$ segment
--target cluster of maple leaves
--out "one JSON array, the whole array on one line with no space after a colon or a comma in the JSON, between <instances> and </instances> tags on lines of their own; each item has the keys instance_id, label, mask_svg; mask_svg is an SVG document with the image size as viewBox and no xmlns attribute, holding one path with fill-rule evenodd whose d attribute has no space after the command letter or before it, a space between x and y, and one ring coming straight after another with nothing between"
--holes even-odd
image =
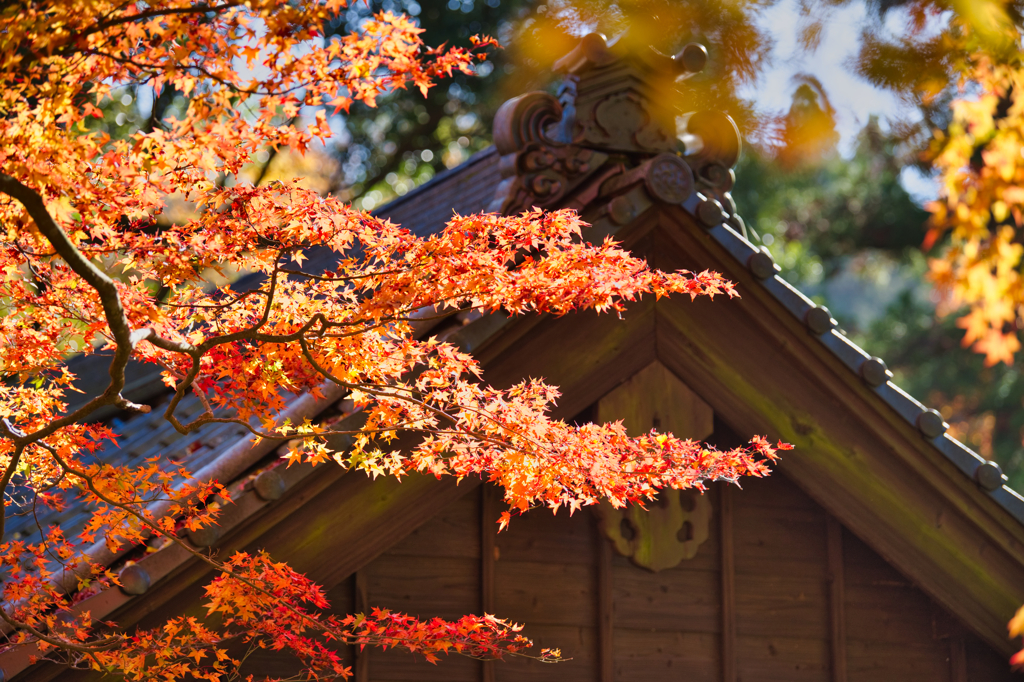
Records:
<instances>
[{"instance_id":1,"label":"cluster of maple leaves","mask_svg":"<svg viewBox=\"0 0 1024 682\"><path fill-rule=\"evenodd\" d=\"M95 511L79 538L67 538L56 528L37 544L0 536L4 607L0 613L12 643L36 641L42 653L77 666L123 674L128 679L222 679L240 666L223 645L231 637L295 654L309 678L348 677L337 644L400 646L433 660L444 651L488 658L524 653L529 643L517 627L486 614L455 621L421 620L381 610L340 619L323 613L327 604L320 587L266 556L241 554L219 561L181 542L178 532L216 523L217 499L228 495L216 482L200 483L162 461L115 468L94 455L118 433L87 418L104 405L146 412L120 395L129 358L159 364L173 396L163 415L182 434L229 419L262 438L299 441L288 459L316 463L329 460L377 474L477 475L502 485L511 511L540 506L577 508L605 497L617 505L651 498L661 487L701 487L704 481L765 474L776 450L761 438L729 453L657 433L630 439L619 424L571 426L547 416L557 390L534 380L503 391L486 387L474 358L446 343L414 337L410 323L417 311L497 310L562 314L578 310L618 311L641 294L736 295L715 273L657 272L610 242L592 245L581 240L582 223L571 213L454 217L443 230L427 239L287 182L255 187L238 181L238 174L264 149L286 147L301 152L332 133L325 114L402 87L426 88L455 70L468 71L494 41L476 37L468 48L426 48L409 18L382 12L351 35L324 41L319 29L343 7L341 0L294 3L265 0L203 4L174 0L158 4L51 0L7 4L0 17L0 221L7 229L0 242L0 369L0 464L5 494L15 484L38 504L60 504L60 491ZM111 568L86 551L95 540L117 551L155 536L179 543L220 573L206 591L217 626L182 617L158 629L125 631L72 609L80 595L117 584ZM310 423L274 425L286 393L318 393L327 382L342 388L366 416L349 451L333 451L325 444L334 427ZM186 103L178 114L122 140L88 127L102 105L128 86L179 92ZM103 350L110 358L110 384L84 405L69 409L73 380L67 356ZM251 273L250 284L237 290L209 275L227 268ZM193 217L175 224L163 216L170 200L193 206ZM205 409L189 421L176 411L187 394L196 394ZM307 257L329 251L334 263L327 271L304 271ZM388 445L400 434L419 434L404 451Z\"/></svg>"},{"instance_id":2,"label":"cluster of maple leaves","mask_svg":"<svg viewBox=\"0 0 1024 682\"><path fill-rule=\"evenodd\" d=\"M948 56L950 76L961 90L952 103L952 120L946 131L937 131L927 156L941 176L940 199L930 203L931 227L925 247L948 235L949 245L931 262L931 277L945 300L945 312L954 312L967 305L957 324L965 330L963 344L986 356L986 364L1011 363L1020 348L1019 331L1024 325L1024 282L1021 277L1022 260L1021 229L1024 224L1024 75L1020 62L1021 30L1001 3L980 2L977 11L951 16L949 29L943 32L941 48Z\"/></svg>"}]
</instances>

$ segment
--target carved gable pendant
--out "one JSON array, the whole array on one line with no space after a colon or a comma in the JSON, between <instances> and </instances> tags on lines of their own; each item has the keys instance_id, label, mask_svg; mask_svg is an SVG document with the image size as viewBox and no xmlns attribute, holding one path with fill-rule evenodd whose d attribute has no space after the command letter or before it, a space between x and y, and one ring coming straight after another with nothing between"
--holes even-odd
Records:
<instances>
[{"instance_id":1,"label":"carved gable pendant","mask_svg":"<svg viewBox=\"0 0 1024 682\"><path fill-rule=\"evenodd\" d=\"M637 505L618 510L604 502L594 509L599 517L603 533L612 543L619 554L630 558L635 565L657 572L678 565L681 561L694 557L702 543L708 539L711 506L708 496L694 490L664 490L645 509ZM601 423L621 419L629 435L638 436L653 429L673 433L676 437L702 440L711 435L713 428L713 409L661 363L656 360L602 398L597 404L597 418Z\"/></svg>"},{"instance_id":2,"label":"carved gable pendant","mask_svg":"<svg viewBox=\"0 0 1024 682\"><path fill-rule=\"evenodd\" d=\"M708 495L692 490L663 490L656 501L650 503L646 510L636 505L617 510L605 502L597 508L603 534L610 540L618 553L629 558L636 565L656 572L676 566L684 560L694 558L700 546L708 539L712 506Z\"/></svg>"}]
</instances>

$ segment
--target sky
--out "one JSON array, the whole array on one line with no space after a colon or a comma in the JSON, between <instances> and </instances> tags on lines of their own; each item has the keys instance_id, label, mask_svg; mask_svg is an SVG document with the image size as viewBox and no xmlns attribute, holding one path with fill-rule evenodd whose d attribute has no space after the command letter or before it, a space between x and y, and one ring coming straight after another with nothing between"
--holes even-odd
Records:
<instances>
[{"instance_id":1,"label":"sky","mask_svg":"<svg viewBox=\"0 0 1024 682\"><path fill-rule=\"evenodd\" d=\"M764 71L758 81L746 94L755 99L763 110L784 112L789 109L792 95L797 86L792 79L799 73L816 76L824 86L830 101L836 111L837 131L840 135L840 151L845 155L852 154L856 136L871 115L877 115L884 126L888 119L917 117L914 110L903 104L891 93L880 90L855 74L849 66L858 51L861 27L867 19L865 3L858 2L833 10L826 24L820 46L810 55L798 45L798 32L802 23L797 0L783 0L763 14L762 26L777 39L772 62ZM937 192L936 185L913 169L908 169L901 177L902 184L917 201L922 202L935 198ZM891 30L899 31L906 16L899 10L890 10L885 23Z\"/></svg>"}]
</instances>

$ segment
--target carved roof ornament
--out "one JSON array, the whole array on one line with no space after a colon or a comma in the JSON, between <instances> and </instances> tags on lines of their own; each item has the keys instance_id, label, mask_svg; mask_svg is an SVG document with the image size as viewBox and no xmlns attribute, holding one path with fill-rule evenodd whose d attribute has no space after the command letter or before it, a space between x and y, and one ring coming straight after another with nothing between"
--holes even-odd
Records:
<instances>
[{"instance_id":1,"label":"carved roof ornament","mask_svg":"<svg viewBox=\"0 0 1024 682\"><path fill-rule=\"evenodd\" d=\"M497 112L494 123L494 141L501 160L503 177L490 210L510 214L536 208L570 207L586 213L594 223L604 218L614 226L628 223L654 202L682 204L698 190L712 203L707 211L722 212L733 226L745 232L729 193L735 180L732 168L738 160L741 146L738 129L730 117L720 112L685 112L676 108L677 97L665 96L666 88L703 70L708 54L700 44L690 44L672 58L650 48L638 55L617 46L625 41L608 43L602 34L585 35L576 48L555 64L555 69L567 76L556 97L546 92L530 92L509 100Z\"/></svg>"}]
</instances>

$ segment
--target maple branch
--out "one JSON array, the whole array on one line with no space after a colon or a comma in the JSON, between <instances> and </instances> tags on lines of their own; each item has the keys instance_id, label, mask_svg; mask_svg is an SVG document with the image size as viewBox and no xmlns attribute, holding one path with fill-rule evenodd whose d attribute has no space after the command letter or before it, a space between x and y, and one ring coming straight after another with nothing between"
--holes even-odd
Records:
<instances>
[{"instance_id":1,"label":"maple branch","mask_svg":"<svg viewBox=\"0 0 1024 682\"><path fill-rule=\"evenodd\" d=\"M280 271L284 273L299 276L318 281L333 282L345 282L390 275L402 274L410 272L422 266L416 264L412 264L408 267L399 269L375 271L360 275L355 275L340 277L314 274L299 270L295 270L283 268ZM426 256L423 260L427 260Z\"/></svg>"},{"instance_id":2,"label":"maple branch","mask_svg":"<svg viewBox=\"0 0 1024 682\"><path fill-rule=\"evenodd\" d=\"M219 304L203 304L199 303L183 304L164 302L160 304L164 306L174 308L199 309L208 309L221 310L229 307L239 302L252 295L266 295L266 293L258 289L254 289L249 291L243 292L223 303ZM281 271L287 272L285 269Z\"/></svg>"},{"instance_id":3,"label":"maple branch","mask_svg":"<svg viewBox=\"0 0 1024 682\"><path fill-rule=\"evenodd\" d=\"M168 533L155 525L153 521L127 504L119 502L107 496L97 488L92 476L71 466L61 458L56 449L40 441L41 446L67 471L82 479L93 494L107 505L123 510L153 532L168 538L193 557L252 589L275 603L277 607L285 609L305 622L314 630L346 644L380 644L384 642L394 642L419 644L418 640L405 640L399 637L361 635L351 631L340 630L320 621L316 616L279 599L279 595L231 569L229 566L194 548L173 533ZM106 639L107 644L92 646L77 645L48 637L37 629L10 618L4 609L0 608L0 617L13 627L22 627L35 636L48 643L87 654L111 649L124 642L124 635L119 635ZM513 651L512 655L555 663L555 659L542 659ZM469 652L455 651L460 655L481 660L486 660Z\"/></svg>"},{"instance_id":4,"label":"maple branch","mask_svg":"<svg viewBox=\"0 0 1024 682\"><path fill-rule=\"evenodd\" d=\"M412 426L417 420L409 420L396 423L387 427L375 428L360 428L348 430L329 429L308 434L286 433L275 433L265 432L253 427L251 423L237 418L223 417L215 417L209 418L201 417L188 424L190 430L209 424L236 424L258 438L266 440L290 440L300 438L307 440L313 437L342 436L360 434L375 434L399 431L433 434L455 434L466 435L465 431L417 428Z\"/></svg>"},{"instance_id":5,"label":"maple branch","mask_svg":"<svg viewBox=\"0 0 1024 682\"><path fill-rule=\"evenodd\" d=\"M70 424L75 423L100 407L111 403L123 408L147 413L150 407L132 403L119 395L125 384L124 372L137 339L132 332L115 282L83 255L49 213L40 194L25 185L15 178L0 172L0 191L19 201L34 221L38 229L68 266L97 291L109 327L116 343L116 349L109 369L110 383L104 392L73 412L49 423L32 434L26 434L20 442L26 442L43 438Z\"/></svg>"},{"instance_id":6,"label":"maple branch","mask_svg":"<svg viewBox=\"0 0 1024 682\"><path fill-rule=\"evenodd\" d=\"M151 328L145 328L139 338L140 341L144 340L161 349L187 355L193 355L197 350L196 346L183 342L176 342L160 336Z\"/></svg>"},{"instance_id":7,"label":"maple branch","mask_svg":"<svg viewBox=\"0 0 1024 682\"><path fill-rule=\"evenodd\" d=\"M186 70L193 69L203 76L216 83L227 88L233 92L242 95L254 95L274 97L278 97L296 92L313 84L312 80L302 82L278 91L262 90L255 87L245 88L230 80L212 73L202 65L193 63L183 63L174 65ZM147 78L152 78L156 73L165 72L169 69L162 64L150 63L145 63L126 57L122 57L95 49L82 49L81 54L105 58L120 64L130 66L144 72L148 71L154 74Z\"/></svg>"},{"instance_id":8,"label":"maple branch","mask_svg":"<svg viewBox=\"0 0 1024 682\"><path fill-rule=\"evenodd\" d=\"M76 44L79 40L117 26L142 20L164 16L213 12L217 12L239 6L244 3L232 1L219 5L197 5L189 7L162 9L152 9L128 16L99 23L93 27L68 35L66 39L53 45L53 52L67 56L76 52L83 54L93 51L89 50L75 50ZM29 50L26 55L25 63L38 62L43 55L33 50Z\"/></svg>"},{"instance_id":9,"label":"maple branch","mask_svg":"<svg viewBox=\"0 0 1024 682\"><path fill-rule=\"evenodd\" d=\"M413 389L395 386L384 386L374 387L370 385L345 382L336 377L313 358L307 342L303 337L298 340L304 356L317 372L340 387L364 392L376 396L406 401L431 413L436 417L456 424L456 419L444 410L416 397ZM547 449L544 444L522 432L518 432L486 412L474 408L455 404L458 408L475 414L489 421L502 429L531 443L539 450ZM499 445L526 452L524 448L512 445L505 441L475 430L449 432L461 435L470 435L485 443ZM421 431L427 433L444 433L445 429L409 429L404 430ZM399 425L395 425L391 430L403 428ZM335 435L324 432L318 435ZM405 391L407 395L401 395L400 391Z\"/></svg>"},{"instance_id":10,"label":"maple branch","mask_svg":"<svg viewBox=\"0 0 1024 682\"><path fill-rule=\"evenodd\" d=\"M201 357L213 347L239 340L257 337L256 332L268 322L276 290L280 258L286 250L282 250L277 255L273 272L271 273L269 290L266 294L266 301L260 320L245 330L208 339L198 346L189 346L187 350L185 346L177 344L180 349L175 351L189 355L192 359L192 366L175 388L175 392L164 413L164 417L181 433L187 433L201 426L203 422L197 423L201 417L187 425L183 425L173 413L183 398L187 389L191 387L201 368ZM164 345L157 346L171 351L171 342L164 339L158 339ZM153 335L152 330L145 330L150 333L142 339Z\"/></svg>"},{"instance_id":11,"label":"maple branch","mask_svg":"<svg viewBox=\"0 0 1024 682\"><path fill-rule=\"evenodd\" d=\"M188 7L165 9L151 9L128 16L103 22L78 34L78 37L85 37L119 25L161 16L213 12L217 12L239 6L242 2L227 2L221 5L195 5Z\"/></svg>"},{"instance_id":12,"label":"maple branch","mask_svg":"<svg viewBox=\"0 0 1024 682\"><path fill-rule=\"evenodd\" d=\"M0 482L0 542L2 542L5 534L6 512L6 498L5 494L8 486L18 466L25 447L24 445L18 443L15 447L9 463ZM5 426L8 426L4 418Z\"/></svg>"},{"instance_id":13,"label":"maple branch","mask_svg":"<svg viewBox=\"0 0 1024 682\"><path fill-rule=\"evenodd\" d=\"M272 164L279 152L279 146L273 145L270 150L266 161L262 163L257 176L252 183L254 187L260 186L268 173ZM283 124L283 127L293 127L300 117L298 113L290 118L287 122Z\"/></svg>"},{"instance_id":14,"label":"maple branch","mask_svg":"<svg viewBox=\"0 0 1024 682\"><path fill-rule=\"evenodd\" d=\"M122 644L126 639L120 635L103 639L102 644L92 645L82 645L66 640L49 636L42 631L24 622L15 619L7 613L5 608L0 608L0 618L12 628L25 630L40 640L59 648L72 650L87 654L110 650Z\"/></svg>"}]
</instances>

